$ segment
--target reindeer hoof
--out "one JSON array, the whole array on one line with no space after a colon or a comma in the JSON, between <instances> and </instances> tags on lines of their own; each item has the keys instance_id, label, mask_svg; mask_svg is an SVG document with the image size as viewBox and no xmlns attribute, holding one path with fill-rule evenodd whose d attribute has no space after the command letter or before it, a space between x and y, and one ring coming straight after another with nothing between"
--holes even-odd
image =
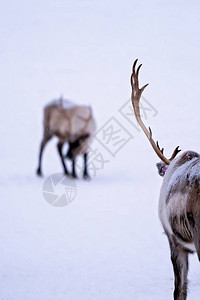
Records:
<instances>
[{"instance_id":1,"label":"reindeer hoof","mask_svg":"<svg viewBox=\"0 0 200 300\"><path fill-rule=\"evenodd\" d=\"M83 179L87 180L88 181L92 180L91 179L89 175L87 174L83 174Z\"/></svg>"},{"instance_id":2,"label":"reindeer hoof","mask_svg":"<svg viewBox=\"0 0 200 300\"><path fill-rule=\"evenodd\" d=\"M72 179L77 179L78 178L76 174L68 173L65 175Z\"/></svg>"},{"instance_id":3,"label":"reindeer hoof","mask_svg":"<svg viewBox=\"0 0 200 300\"><path fill-rule=\"evenodd\" d=\"M64 172L64 175L70 177L70 174L68 172Z\"/></svg>"},{"instance_id":4,"label":"reindeer hoof","mask_svg":"<svg viewBox=\"0 0 200 300\"><path fill-rule=\"evenodd\" d=\"M42 173L40 169L37 169L36 174L41 177L42 177Z\"/></svg>"},{"instance_id":5,"label":"reindeer hoof","mask_svg":"<svg viewBox=\"0 0 200 300\"><path fill-rule=\"evenodd\" d=\"M79 177L75 174L71 174L71 176L73 179L77 179Z\"/></svg>"}]
</instances>

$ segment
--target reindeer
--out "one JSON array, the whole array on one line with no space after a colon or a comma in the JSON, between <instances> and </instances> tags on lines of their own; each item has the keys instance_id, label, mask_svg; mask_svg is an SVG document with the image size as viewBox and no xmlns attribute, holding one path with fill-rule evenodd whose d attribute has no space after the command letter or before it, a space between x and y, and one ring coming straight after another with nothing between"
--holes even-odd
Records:
<instances>
[{"instance_id":1,"label":"reindeer","mask_svg":"<svg viewBox=\"0 0 200 300\"><path fill-rule=\"evenodd\" d=\"M145 85L141 88L139 88L139 82L138 78L141 65L136 69L137 60L134 61L131 79L132 93L131 97L135 115L138 122L154 150L162 162L157 164L159 174L164 177L160 193L159 206L159 216L165 232L168 238L171 254L171 260L173 265L174 275L174 300L185 300L187 296L187 284L188 262L188 254L196 252L200 261L200 170L200 156L198 153L191 151L187 151L177 157L176 156L180 151L179 147L176 147L171 157L167 159L164 154L164 149L160 148L159 144L154 142L151 129L147 129L142 120L140 114L139 104L142 93L148 84Z\"/></svg>"},{"instance_id":2,"label":"reindeer","mask_svg":"<svg viewBox=\"0 0 200 300\"><path fill-rule=\"evenodd\" d=\"M58 151L65 174L71 176L75 179L77 177L75 169L75 160L78 155L83 154L84 160L84 168L83 177L88 180L89 176L87 166L88 153L89 149L92 139L96 127L91 107L82 105L76 105L68 100L64 100L62 97L58 100L56 100L45 106L44 111L43 129L44 129L43 137L40 148L38 168L37 169L37 175L42 176L41 166L42 160L42 156L44 148L48 141L54 136L58 137L59 140L57 146ZM69 143L69 149L67 155L68 158L72 160L72 174L70 174L65 163L64 157L62 152L63 146L66 142Z\"/></svg>"}]
</instances>

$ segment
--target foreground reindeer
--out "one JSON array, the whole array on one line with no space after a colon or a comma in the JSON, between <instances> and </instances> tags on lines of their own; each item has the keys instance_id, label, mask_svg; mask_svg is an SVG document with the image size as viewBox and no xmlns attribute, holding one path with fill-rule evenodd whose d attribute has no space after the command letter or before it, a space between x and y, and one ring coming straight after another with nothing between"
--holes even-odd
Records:
<instances>
[{"instance_id":1,"label":"foreground reindeer","mask_svg":"<svg viewBox=\"0 0 200 300\"><path fill-rule=\"evenodd\" d=\"M133 65L133 69L131 77L132 95L132 102L136 118L138 122L156 153L163 162L158 165L160 175L164 176L164 180L161 188L159 204L159 216L166 234L168 238L171 252L171 258L173 266L175 279L174 300L186 300L187 294L188 253L196 252L200 261L200 156L198 153L191 151L187 151L178 157L175 158L179 151L178 146L174 151L171 157L168 160L164 155L164 149L160 149L159 144L153 141L151 128L147 129L141 119L139 105L140 98L144 90L148 84L144 85L141 89L139 86L138 76L141 65L136 69L137 59Z\"/></svg>"},{"instance_id":2,"label":"foreground reindeer","mask_svg":"<svg viewBox=\"0 0 200 300\"><path fill-rule=\"evenodd\" d=\"M59 141L57 145L58 152L66 175L70 175L66 166L62 152L63 146L67 141L69 144L69 148L67 157L72 160L72 177L77 177L75 169L75 160L78 155L83 154L84 158L84 170L83 174L84 178L89 178L87 167L87 160L89 148L95 129L95 123L92 112L91 108L87 106L80 105L76 105L68 101L61 98L62 99L56 100L49 104L44 108L44 117L43 126L44 128L43 139L40 146L39 163L37 173L40 177L42 175L41 166L43 150L48 141L54 136L58 137Z\"/></svg>"}]
</instances>

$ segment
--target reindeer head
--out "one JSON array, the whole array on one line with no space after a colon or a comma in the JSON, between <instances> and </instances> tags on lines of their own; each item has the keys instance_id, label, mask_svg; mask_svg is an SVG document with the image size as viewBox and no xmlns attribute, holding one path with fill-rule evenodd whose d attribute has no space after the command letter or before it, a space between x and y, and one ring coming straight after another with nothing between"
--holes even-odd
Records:
<instances>
[{"instance_id":1,"label":"reindeer head","mask_svg":"<svg viewBox=\"0 0 200 300\"><path fill-rule=\"evenodd\" d=\"M164 176L166 171L167 171L168 165L167 165L163 162L162 161L158 163L157 162L156 166L158 170L159 175L163 177Z\"/></svg>"},{"instance_id":2,"label":"reindeer head","mask_svg":"<svg viewBox=\"0 0 200 300\"><path fill-rule=\"evenodd\" d=\"M87 144L87 139L88 139L90 135L86 133L87 134L84 134L75 139L73 142L69 142L69 148L66 157L70 159L73 159L78 155L84 152L84 150Z\"/></svg>"}]
</instances>

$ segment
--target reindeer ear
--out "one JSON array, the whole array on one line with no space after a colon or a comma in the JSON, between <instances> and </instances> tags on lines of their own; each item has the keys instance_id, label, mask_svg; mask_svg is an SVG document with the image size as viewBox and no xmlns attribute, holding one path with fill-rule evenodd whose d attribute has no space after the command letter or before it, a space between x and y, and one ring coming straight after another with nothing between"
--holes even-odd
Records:
<instances>
[{"instance_id":1,"label":"reindeer ear","mask_svg":"<svg viewBox=\"0 0 200 300\"><path fill-rule=\"evenodd\" d=\"M163 177L164 176L167 169L167 166L164 162L160 162L156 164L158 171L159 175Z\"/></svg>"}]
</instances>

